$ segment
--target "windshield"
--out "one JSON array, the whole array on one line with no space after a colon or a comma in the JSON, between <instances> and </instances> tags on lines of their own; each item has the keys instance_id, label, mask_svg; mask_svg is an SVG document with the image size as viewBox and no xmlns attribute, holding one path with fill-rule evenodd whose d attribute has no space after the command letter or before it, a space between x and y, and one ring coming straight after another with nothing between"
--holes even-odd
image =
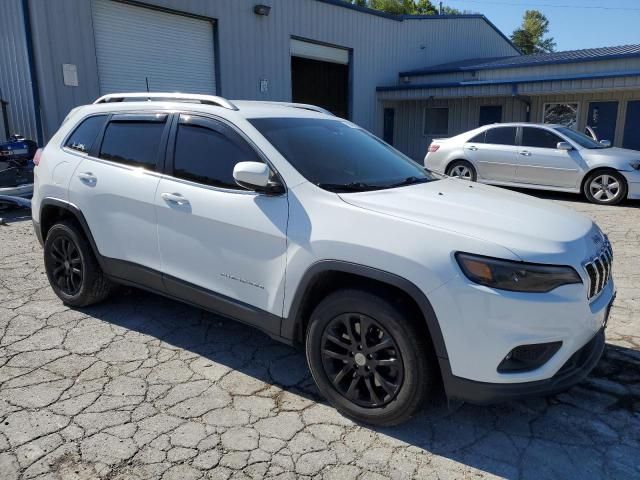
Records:
<instances>
[{"instance_id":1,"label":"windshield","mask_svg":"<svg viewBox=\"0 0 640 480\"><path fill-rule=\"evenodd\" d=\"M419 165L366 131L346 121L337 119L291 118L258 118L249 120L255 128L309 181L324 189L337 192L374 190L426 182L437 179Z\"/></svg>"},{"instance_id":2,"label":"windshield","mask_svg":"<svg viewBox=\"0 0 640 480\"><path fill-rule=\"evenodd\" d=\"M563 134L574 142L578 144L582 147L589 149L593 149L608 148L603 145L597 142L590 137L582 133L566 127L559 127L555 130Z\"/></svg>"}]
</instances>

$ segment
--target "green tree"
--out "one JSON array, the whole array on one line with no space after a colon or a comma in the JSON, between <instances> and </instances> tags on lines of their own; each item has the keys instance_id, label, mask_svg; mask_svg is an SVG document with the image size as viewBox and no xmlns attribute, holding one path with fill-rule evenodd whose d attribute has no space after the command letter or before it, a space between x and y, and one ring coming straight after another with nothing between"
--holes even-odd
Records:
<instances>
[{"instance_id":1,"label":"green tree","mask_svg":"<svg viewBox=\"0 0 640 480\"><path fill-rule=\"evenodd\" d=\"M411 13L419 15L438 15L438 9L434 6L430 0L418 0L415 4L415 10Z\"/></svg>"},{"instance_id":2,"label":"green tree","mask_svg":"<svg viewBox=\"0 0 640 480\"><path fill-rule=\"evenodd\" d=\"M549 22L545 15L541 12L537 10L527 10L524 15L522 25L513 32L511 36L511 40L523 53L527 54L546 53L554 51L556 44L552 37L544 37L548 34L549 28Z\"/></svg>"},{"instance_id":3,"label":"green tree","mask_svg":"<svg viewBox=\"0 0 640 480\"><path fill-rule=\"evenodd\" d=\"M438 8L431 0L346 0L355 5L361 6L383 11L387 13L398 15L438 15ZM463 11L447 6L443 6L443 14L454 15L456 14L471 13L467 11Z\"/></svg>"}]
</instances>

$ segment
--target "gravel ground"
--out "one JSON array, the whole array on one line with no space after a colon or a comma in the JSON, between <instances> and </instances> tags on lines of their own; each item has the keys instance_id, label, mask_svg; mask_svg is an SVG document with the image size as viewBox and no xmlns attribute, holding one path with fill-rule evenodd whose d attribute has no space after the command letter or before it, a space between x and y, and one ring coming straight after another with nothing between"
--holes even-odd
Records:
<instances>
[{"instance_id":1,"label":"gravel ground","mask_svg":"<svg viewBox=\"0 0 640 480\"><path fill-rule=\"evenodd\" d=\"M102 305L81 310L67 309L50 291L43 269L42 252L32 232L30 218L6 214L8 225L0 226L0 479L107 479L292 478L337 479L416 478L640 478L640 227L640 203L611 208L588 205L571 196L548 196L596 219L613 242L618 297L610 317L606 354L590 378L567 392L556 396L488 407L450 406L441 398L408 423L396 428L374 429L356 425L325 404L316 393L301 352L280 344L253 329L154 295L126 288Z\"/></svg>"}]
</instances>

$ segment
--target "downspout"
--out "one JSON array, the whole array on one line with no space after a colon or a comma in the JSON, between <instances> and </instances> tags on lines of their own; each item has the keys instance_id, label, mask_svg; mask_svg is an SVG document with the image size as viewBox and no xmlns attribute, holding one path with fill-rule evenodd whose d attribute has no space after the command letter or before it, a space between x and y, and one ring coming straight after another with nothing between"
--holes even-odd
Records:
<instances>
[{"instance_id":1,"label":"downspout","mask_svg":"<svg viewBox=\"0 0 640 480\"><path fill-rule=\"evenodd\" d=\"M44 138L41 118L40 113L40 100L39 85L36 73L31 24L30 17L29 0L22 0L23 19L24 23L29 70L31 81L31 86L35 117L37 142L40 147L44 146Z\"/></svg>"},{"instance_id":2,"label":"downspout","mask_svg":"<svg viewBox=\"0 0 640 480\"><path fill-rule=\"evenodd\" d=\"M531 117L531 102L528 97L522 96L518 93L518 84L513 82L512 87L512 97L513 97L522 102L526 105L526 114L525 121L529 124Z\"/></svg>"}]
</instances>

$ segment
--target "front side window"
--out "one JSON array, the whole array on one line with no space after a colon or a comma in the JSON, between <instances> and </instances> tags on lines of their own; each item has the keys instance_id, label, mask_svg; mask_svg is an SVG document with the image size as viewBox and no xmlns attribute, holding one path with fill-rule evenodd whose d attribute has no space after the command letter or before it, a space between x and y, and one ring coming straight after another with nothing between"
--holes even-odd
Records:
<instances>
[{"instance_id":1,"label":"front side window","mask_svg":"<svg viewBox=\"0 0 640 480\"><path fill-rule=\"evenodd\" d=\"M607 147L599 143L590 137L582 133L569 128L564 127L560 127L556 130L564 135L582 147L590 149L602 149Z\"/></svg>"},{"instance_id":2,"label":"front side window","mask_svg":"<svg viewBox=\"0 0 640 480\"><path fill-rule=\"evenodd\" d=\"M522 140L522 146L527 147L556 149L559 142L563 141L562 139L552 132L541 128L523 127Z\"/></svg>"},{"instance_id":3,"label":"front side window","mask_svg":"<svg viewBox=\"0 0 640 480\"><path fill-rule=\"evenodd\" d=\"M448 126L449 108L441 108L427 107L424 111L424 134L428 136L439 135L444 135L448 134Z\"/></svg>"},{"instance_id":4,"label":"front side window","mask_svg":"<svg viewBox=\"0 0 640 480\"><path fill-rule=\"evenodd\" d=\"M512 146L516 144L516 139L517 127L498 127L489 129L485 133L485 143L489 144L504 145Z\"/></svg>"},{"instance_id":5,"label":"front side window","mask_svg":"<svg viewBox=\"0 0 640 480\"><path fill-rule=\"evenodd\" d=\"M64 146L77 151L85 153L89 152L96 138L103 127L107 117L106 115L95 115L87 118L83 121L80 124L68 138Z\"/></svg>"},{"instance_id":6,"label":"front side window","mask_svg":"<svg viewBox=\"0 0 640 480\"><path fill-rule=\"evenodd\" d=\"M327 190L334 191L360 191L387 188L435 180L436 177L427 172L418 164L364 130L348 122L336 119L288 118L257 118L249 120L253 126L280 152L297 171L309 181Z\"/></svg>"},{"instance_id":7,"label":"front side window","mask_svg":"<svg viewBox=\"0 0 640 480\"><path fill-rule=\"evenodd\" d=\"M560 125L574 129L577 129L578 113L579 103L550 103L544 105L543 123Z\"/></svg>"},{"instance_id":8,"label":"front side window","mask_svg":"<svg viewBox=\"0 0 640 480\"><path fill-rule=\"evenodd\" d=\"M99 155L100 158L123 164L154 170L156 166L162 135L165 127L166 115L158 121L118 120L112 120L106 128Z\"/></svg>"},{"instance_id":9,"label":"front side window","mask_svg":"<svg viewBox=\"0 0 640 480\"><path fill-rule=\"evenodd\" d=\"M236 183L233 177L233 169L237 163L245 161L262 161L253 149L237 134L230 128L221 123L206 119L200 119L183 115L179 124L175 143L174 166L173 174L175 177L222 188L241 189Z\"/></svg>"}]
</instances>

